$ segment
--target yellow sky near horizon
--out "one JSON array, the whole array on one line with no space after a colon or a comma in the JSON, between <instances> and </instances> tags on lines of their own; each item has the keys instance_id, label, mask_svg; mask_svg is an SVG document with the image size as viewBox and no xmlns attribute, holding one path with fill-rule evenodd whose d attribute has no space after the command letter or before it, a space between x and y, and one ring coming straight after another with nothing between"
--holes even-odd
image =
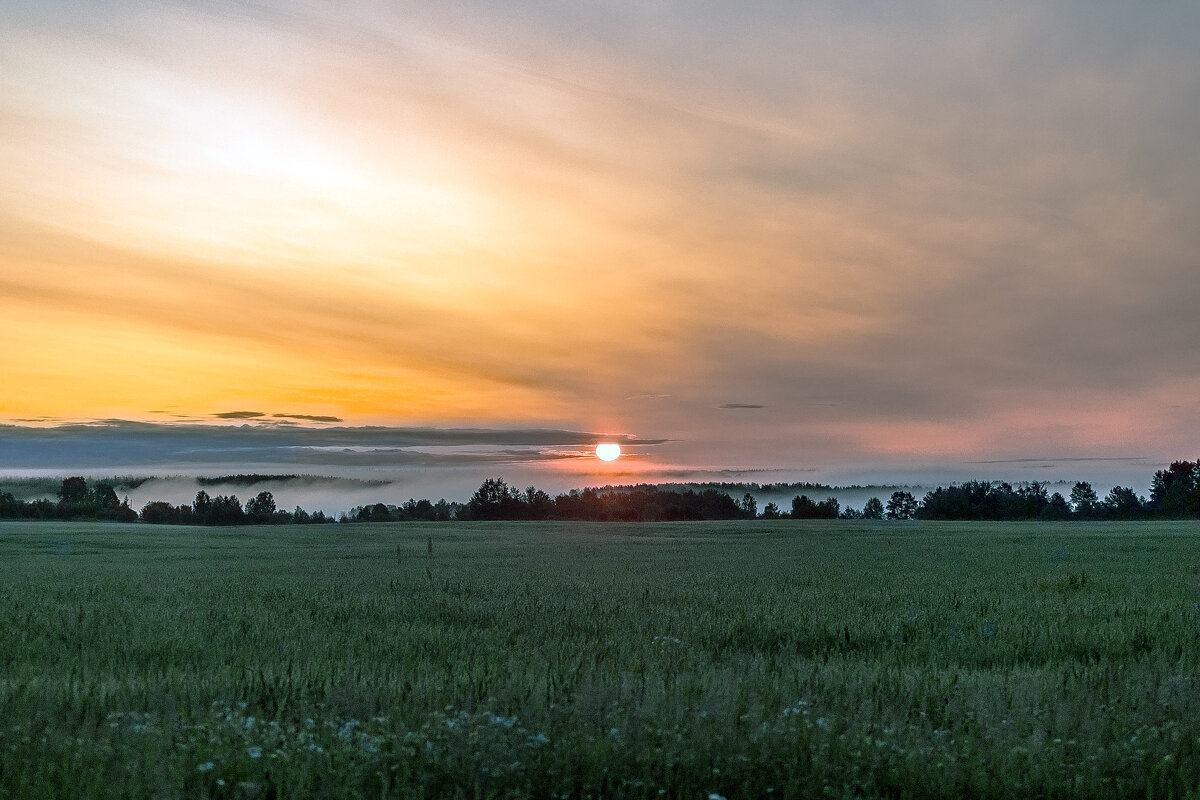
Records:
<instances>
[{"instance_id":1,"label":"yellow sky near horizon","mask_svg":"<svg viewBox=\"0 0 1200 800\"><path fill-rule=\"evenodd\" d=\"M539 376L556 373L592 392L619 372L636 371L639 353L686 360L686 326L723 323L709 303L751 321L754 267L728 270L716 254L654 231L676 199L637 176L622 175L624 153L592 152L614 143L597 133L532 159L526 131L496 132L504 123L487 118L470 127L438 108L385 130L402 135L381 146L378 133L267 93L207 87L193 76L163 75L131 58L92 71L99 54L42 38L16 50L28 73L48 72L31 102L53 121L6 153L16 197L7 204L15 234L4 249L8 327L30 338L21 350L9 349L4 369L24 391L4 397L0 413L79 415L93 408L130 411L169 404L196 409L280 402L353 415L434 418L575 417L579 398L556 398L554 387L536 386ZM539 125L579 100L545 85L517 82L529 97L515 97L511 77L502 75L506 103L524 102ZM371 125L408 111L415 100L405 95L372 106ZM49 127L79 128L90 152L45 138ZM814 308L813 334L855 322ZM305 371L329 380L324 391L302 385ZM723 293L727 282L749 297L745 304ZM790 319L782 323L796 334L806 323Z\"/></svg>"}]
</instances>

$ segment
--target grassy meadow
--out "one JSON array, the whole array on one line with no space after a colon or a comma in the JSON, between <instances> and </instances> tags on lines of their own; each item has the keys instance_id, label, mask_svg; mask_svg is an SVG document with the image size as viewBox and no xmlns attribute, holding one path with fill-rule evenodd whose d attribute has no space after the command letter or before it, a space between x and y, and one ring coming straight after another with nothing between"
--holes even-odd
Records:
<instances>
[{"instance_id":1,"label":"grassy meadow","mask_svg":"<svg viewBox=\"0 0 1200 800\"><path fill-rule=\"evenodd\" d=\"M759 521L679 524L443 523L206 529L142 525L0 522L0 797L728 797L1184 797L1200 791L1200 527L1195 523L887 523Z\"/></svg>"}]
</instances>

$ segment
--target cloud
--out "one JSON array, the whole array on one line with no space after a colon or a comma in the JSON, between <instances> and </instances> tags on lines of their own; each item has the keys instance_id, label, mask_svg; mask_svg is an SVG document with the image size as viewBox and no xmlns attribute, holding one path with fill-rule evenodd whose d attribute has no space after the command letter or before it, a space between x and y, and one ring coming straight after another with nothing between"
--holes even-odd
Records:
<instances>
[{"instance_id":1,"label":"cloud","mask_svg":"<svg viewBox=\"0 0 1200 800\"><path fill-rule=\"evenodd\" d=\"M232 411L213 414L213 417L221 419L253 419L265 417L266 413L253 411Z\"/></svg>"},{"instance_id":2,"label":"cloud","mask_svg":"<svg viewBox=\"0 0 1200 800\"><path fill-rule=\"evenodd\" d=\"M5 449L7 469L140 468L155 470L172 467L251 470L266 465L303 467L307 470L323 467L452 467L515 464L545 464L590 454L597 440L616 441L632 453L665 444L667 440L546 428L494 429L372 426L315 428L289 424L206 425L105 420L44 427L0 425L0 443Z\"/></svg>"},{"instance_id":3,"label":"cloud","mask_svg":"<svg viewBox=\"0 0 1200 800\"><path fill-rule=\"evenodd\" d=\"M1016 464L1036 462L1047 462L1051 464L1085 462L1113 462L1134 463L1147 461L1146 457L1136 456L1127 456L1125 457L1081 457L1059 458L1027 458L983 460L965 462L972 464Z\"/></svg>"},{"instance_id":4,"label":"cloud","mask_svg":"<svg viewBox=\"0 0 1200 800\"><path fill-rule=\"evenodd\" d=\"M700 462L767 463L1045 452L1093 454L1195 450L1200 328L1195 277L1200 176L1193 135L1200 122L1200 64L1188 35L1200 21L1195 7L1019 3L993 7L917 2L900 15L874 4L754 2L752 14L713 4L492 4L329 7L271 3L126 4L105 19L8 9L0 166L13 189L0 202L0 332L26 345L0 353L7 386L0 413L78 418L101 408L293 408L303 413L218 417L274 423L372 420L656 431ZM752 394L765 413L728 415L725 397Z\"/></svg>"},{"instance_id":5,"label":"cloud","mask_svg":"<svg viewBox=\"0 0 1200 800\"><path fill-rule=\"evenodd\" d=\"M727 403L719 406L722 409L761 409L767 407L759 404L735 403Z\"/></svg>"}]
</instances>

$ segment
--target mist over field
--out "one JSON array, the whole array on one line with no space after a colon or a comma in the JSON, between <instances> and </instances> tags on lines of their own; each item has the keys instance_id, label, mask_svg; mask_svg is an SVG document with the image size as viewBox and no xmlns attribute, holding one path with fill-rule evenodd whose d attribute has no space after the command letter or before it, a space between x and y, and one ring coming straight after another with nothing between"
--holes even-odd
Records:
<instances>
[{"instance_id":1,"label":"mist over field","mask_svg":"<svg viewBox=\"0 0 1200 800\"><path fill-rule=\"evenodd\" d=\"M244 501L261 491L271 491L279 507L338 514L363 504L400 504L409 499L466 501L486 477L501 477L514 487L535 486L553 494L590 486L638 484L824 484L836 489L809 491L815 500L835 496L843 506L861 507L869 497L885 497L899 487L919 495L940 485L970 480L1039 481L1067 495L1074 480L1087 480L1103 491L1121 484L1144 494L1154 471L1167 465L1145 458L1035 459L859 465L851 464L803 464L804 453L795 454L797 467L731 467L672 463L685 442L555 429L456 429L425 427L310 427L253 420L239 424L165 424L112 420L47 426L0 425L0 478L39 477L142 478L123 492L135 509L153 500L189 504L201 487L211 494L234 494ZM596 441L620 441L624 455L608 465L593 457ZM785 508L797 491L752 491L760 506L772 501ZM284 477L256 482L201 483L199 479L248 474ZM53 497L51 479L40 496Z\"/></svg>"}]
</instances>

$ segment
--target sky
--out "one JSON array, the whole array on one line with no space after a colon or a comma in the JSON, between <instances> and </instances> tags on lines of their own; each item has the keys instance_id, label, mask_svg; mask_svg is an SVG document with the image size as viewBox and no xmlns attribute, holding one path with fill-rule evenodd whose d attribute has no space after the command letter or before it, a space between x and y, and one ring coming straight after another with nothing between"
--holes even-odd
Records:
<instances>
[{"instance_id":1,"label":"sky","mask_svg":"<svg viewBox=\"0 0 1200 800\"><path fill-rule=\"evenodd\" d=\"M934 465L958 477L1063 475L1089 464L1130 464L1145 483L1158 463L1200 455L1200 147L1200 6L1189 2L759 2L433 3L333 2L15 2L0 5L0 424L0 469L70 468L71 451L46 444L104 429L108 448L171 434L172 446L120 465L192 465L197 438L289 436L292 448L332 448L328 436L358 438L359 466L431 468L412 447L458 447L491 473L510 461L598 476L692 469L881 476ZM627 455L608 467L588 455L598 440L624 441ZM464 441L428 443L450 430Z\"/></svg>"}]
</instances>

